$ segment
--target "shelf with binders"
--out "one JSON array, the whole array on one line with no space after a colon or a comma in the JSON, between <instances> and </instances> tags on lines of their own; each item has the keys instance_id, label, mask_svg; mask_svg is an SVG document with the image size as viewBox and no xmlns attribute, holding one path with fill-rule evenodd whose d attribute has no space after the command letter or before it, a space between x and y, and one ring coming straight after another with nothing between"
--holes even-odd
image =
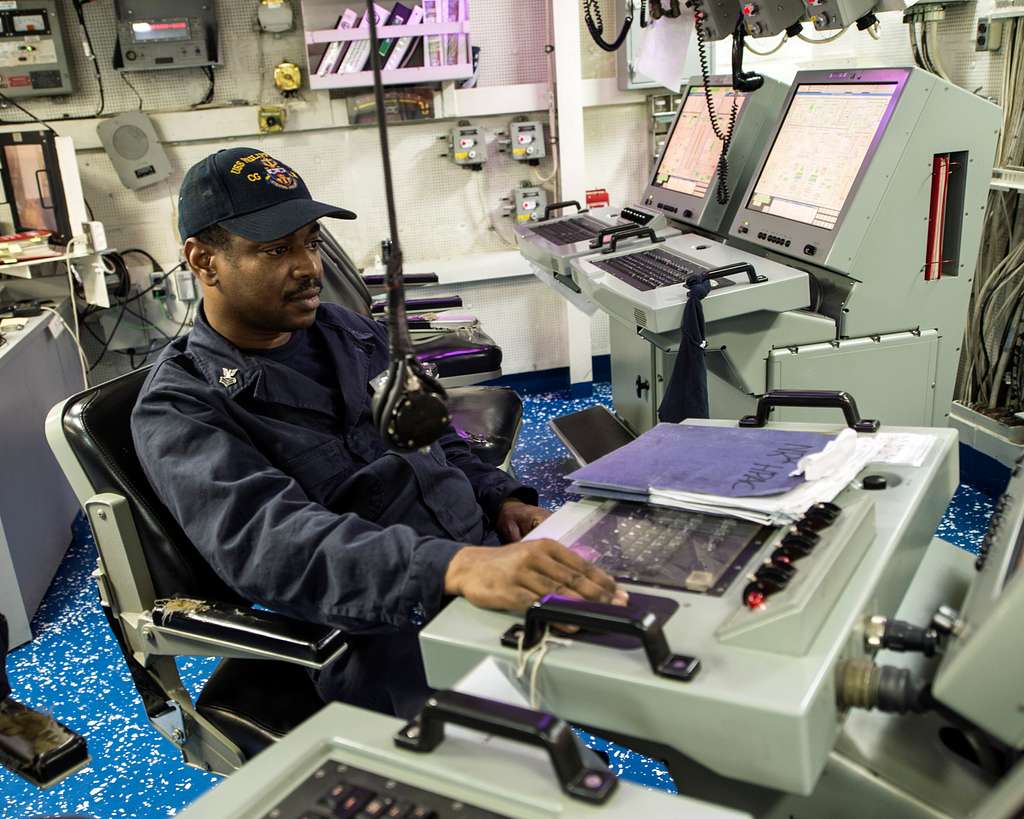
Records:
<instances>
[{"instance_id":1,"label":"shelf with binders","mask_svg":"<svg viewBox=\"0 0 1024 819\"><path fill-rule=\"evenodd\" d=\"M382 41L410 37L414 38L407 47L411 55L411 64L382 71L382 81L384 85L417 84L470 78L473 73L469 36L471 25L468 19L447 22L424 22L408 25L382 25L378 27L378 39ZM372 64L367 56L364 70L354 71L335 70L324 74L317 73L324 50L319 47L337 42L354 44L371 39L369 28L316 28L305 31L305 39L310 89L319 90L370 86L373 82ZM461 39L452 51L458 55L458 62L439 65L424 65L427 59L426 37L437 37L447 44L449 38L456 37ZM303 7L304 11L310 5L318 5L307 0ZM338 66L344 66L346 58L342 57Z\"/></svg>"}]
</instances>

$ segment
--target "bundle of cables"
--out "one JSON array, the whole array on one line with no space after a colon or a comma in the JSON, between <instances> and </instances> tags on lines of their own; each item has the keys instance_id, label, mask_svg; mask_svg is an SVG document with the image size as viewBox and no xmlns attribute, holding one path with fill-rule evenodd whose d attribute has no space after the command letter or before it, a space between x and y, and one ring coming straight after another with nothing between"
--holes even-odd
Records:
<instances>
[{"instance_id":1,"label":"bundle of cables","mask_svg":"<svg viewBox=\"0 0 1024 819\"><path fill-rule=\"evenodd\" d=\"M98 356L87 366L90 372L101 364L108 352L126 357L132 370L140 368L149 362L150 358L183 333L192 313L193 303L189 303L173 334L165 331L159 324L148 317L140 300L153 291L164 286L168 277L185 265L183 261L166 273L157 260L147 251L135 247L118 252L108 251L101 256L108 270L107 283L108 292L113 298L111 308L102 308L92 305L79 315L80 324L99 346ZM149 339L144 349L110 349L119 329L126 320L130 325L145 332L147 337L154 334L159 338ZM135 254L146 258L152 266L153 277L150 284L143 289L132 292L132 283L125 257ZM117 310L117 316L109 330L95 327L95 319L104 309ZM164 303L165 317L172 318L169 314Z\"/></svg>"},{"instance_id":2,"label":"bundle of cables","mask_svg":"<svg viewBox=\"0 0 1024 819\"><path fill-rule=\"evenodd\" d=\"M992 190L989 195L980 253L974 281L962 356L958 393L963 404L996 418L1018 424L1014 414L1024 410L1024 210L1019 192ZM1003 78L1000 99L1003 109L1003 120L997 152L997 167L1024 172L1024 19L1006 20L1003 43Z\"/></svg>"}]
</instances>

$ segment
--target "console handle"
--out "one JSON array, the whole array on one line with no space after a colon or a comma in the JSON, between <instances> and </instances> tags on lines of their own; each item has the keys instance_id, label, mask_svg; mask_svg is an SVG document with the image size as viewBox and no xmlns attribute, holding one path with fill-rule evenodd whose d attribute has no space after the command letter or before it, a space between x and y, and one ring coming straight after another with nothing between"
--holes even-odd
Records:
<instances>
[{"instance_id":1,"label":"console handle","mask_svg":"<svg viewBox=\"0 0 1024 819\"><path fill-rule=\"evenodd\" d=\"M551 214L567 207L574 206L578 213L584 213L588 210L583 208L577 200L566 200L549 204L545 207L543 215L539 221L545 221L550 218Z\"/></svg>"},{"instance_id":2,"label":"console handle","mask_svg":"<svg viewBox=\"0 0 1024 819\"><path fill-rule=\"evenodd\" d=\"M446 724L454 724L543 748L548 753L562 789L572 797L594 803L604 803L615 790L618 780L610 770L604 767L588 767L584 761L569 724L551 714L491 700L456 691L446 690L437 692L426 701L418 717L400 730L393 738L398 747L419 752L431 752L444 740Z\"/></svg>"},{"instance_id":3,"label":"console handle","mask_svg":"<svg viewBox=\"0 0 1024 819\"><path fill-rule=\"evenodd\" d=\"M665 242L665 238L659 238L653 228L643 227L635 227L630 229L613 234L610 243L601 253L607 254L615 252L618 242L623 239L638 237L649 237L651 244Z\"/></svg>"},{"instance_id":4,"label":"console handle","mask_svg":"<svg viewBox=\"0 0 1024 819\"><path fill-rule=\"evenodd\" d=\"M607 227L600 230L596 237L590 241L589 247L592 249L597 249L601 247L605 238L627 230L634 230L637 226L633 223L625 223L627 224L616 225Z\"/></svg>"},{"instance_id":5,"label":"console handle","mask_svg":"<svg viewBox=\"0 0 1024 819\"><path fill-rule=\"evenodd\" d=\"M702 281L707 281L733 275L746 275L750 283L758 283L767 281L767 276L757 274L753 265L748 262L739 262L713 269L701 274L696 274L688 278L687 285Z\"/></svg>"},{"instance_id":6,"label":"console handle","mask_svg":"<svg viewBox=\"0 0 1024 819\"><path fill-rule=\"evenodd\" d=\"M843 411L847 426L859 432L877 432L880 427L880 420L862 419L853 396L845 391L815 390L771 390L761 397L758 402L756 415L745 416L738 422L741 427L764 427L771 411L775 407L837 408Z\"/></svg>"},{"instance_id":7,"label":"console handle","mask_svg":"<svg viewBox=\"0 0 1024 819\"><path fill-rule=\"evenodd\" d=\"M531 648L541 640L548 624L574 625L593 632L623 634L638 638L641 642L652 671L657 675L683 681L690 681L700 670L700 660L690 656L673 654L670 650L660 622L654 613L635 606L618 606L581 600L550 594L533 604L527 611L524 624L511 627L501 638L502 644L508 647L518 647L520 633L524 649Z\"/></svg>"}]
</instances>

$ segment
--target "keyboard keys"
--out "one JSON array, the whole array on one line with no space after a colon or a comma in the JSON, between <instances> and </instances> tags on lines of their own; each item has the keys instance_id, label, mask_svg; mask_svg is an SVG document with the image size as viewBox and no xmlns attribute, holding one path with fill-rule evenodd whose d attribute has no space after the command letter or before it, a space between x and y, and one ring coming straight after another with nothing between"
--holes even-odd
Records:
<instances>
[{"instance_id":1,"label":"keyboard keys","mask_svg":"<svg viewBox=\"0 0 1024 819\"><path fill-rule=\"evenodd\" d=\"M646 291L667 286L682 284L693 274L706 272L705 268L691 264L673 254L660 249L655 249L621 256L606 260L594 261L595 265L641 291Z\"/></svg>"}]
</instances>

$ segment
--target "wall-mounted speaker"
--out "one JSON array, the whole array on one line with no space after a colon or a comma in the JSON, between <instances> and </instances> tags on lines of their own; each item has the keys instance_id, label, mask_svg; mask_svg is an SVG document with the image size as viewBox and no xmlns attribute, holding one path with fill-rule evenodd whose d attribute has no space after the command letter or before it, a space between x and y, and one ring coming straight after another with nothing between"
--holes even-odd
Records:
<instances>
[{"instance_id":1,"label":"wall-mounted speaker","mask_svg":"<svg viewBox=\"0 0 1024 819\"><path fill-rule=\"evenodd\" d=\"M97 128L100 139L117 172L122 183L129 189L138 189L163 181L171 174L170 163L149 117L142 112L134 111L103 121Z\"/></svg>"}]
</instances>

